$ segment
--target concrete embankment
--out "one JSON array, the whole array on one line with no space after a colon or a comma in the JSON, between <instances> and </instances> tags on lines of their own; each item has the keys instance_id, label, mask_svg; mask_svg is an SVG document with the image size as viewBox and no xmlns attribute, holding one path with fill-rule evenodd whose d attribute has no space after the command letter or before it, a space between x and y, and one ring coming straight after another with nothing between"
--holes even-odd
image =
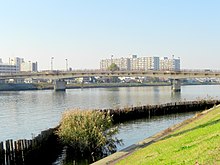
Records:
<instances>
[{"instance_id":1,"label":"concrete embankment","mask_svg":"<svg viewBox=\"0 0 220 165\"><path fill-rule=\"evenodd\" d=\"M165 83L147 83L149 84L143 83L101 83L97 84L93 83L95 84L67 84L66 87L67 89L71 89L90 88L108 88L127 87L135 87L152 86L168 86L171 84ZM11 91L30 90L53 90L54 88L54 84L48 83L10 83L0 83L0 91Z\"/></svg>"},{"instance_id":2,"label":"concrete embankment","mask_svg":"<svg viewBox=\"0 0 220 165\"><path fill-rule=\"evenodd\" d=\"M0 91L13 91L28 90L37 90L37 88L35 84L21 83L16 84L14 83L0 83Z\"/></svg>"},{"instance_id":3,"label":"concrete embankment","mask_svg":"<svg viewBox=\"0 0 220 165\"><path fill-rule=\"evenodd\" d=\"M96 83L92 83L90 84L68 84L66 85L66 89L70 89L89 88L110 88L127 87L137 87L156 86L170 86L170 83ZM17 83L19 84L13 83L0 83L0 91L11 91L30 90L53 90L54 88L54 84L48 83L38 83L34 84L24 83ZM183 83L180 85L220 85L216 83L196 83L198 84L192 83Z\"/></svg>"}]
</instances>

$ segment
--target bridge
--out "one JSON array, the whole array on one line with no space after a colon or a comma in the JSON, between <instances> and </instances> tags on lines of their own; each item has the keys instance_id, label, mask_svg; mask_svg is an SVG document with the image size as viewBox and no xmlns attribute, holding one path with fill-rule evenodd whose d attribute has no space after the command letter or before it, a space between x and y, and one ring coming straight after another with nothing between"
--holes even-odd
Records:
<instances>
[{"instance_id":1,"label":"bridge","mask_svg":"<svg viewBox=\"0 0 220 165\"><path fill-rule=\"evenodd\" d=\"M55 87L54 85L55 90L65 90L65 82L64 80L68 78L87 77L156 77L167 78L171 80L171 86L173 91L180 91L181 89L180 79L193 78L220 78L220 71L204 70L192 70L170 71L159 71L147 70L143 71L139 70L123 71L118 71L96 70L82 70L66 71L62 71L56 70L58 71L52 71L30 72L23 72L7 74L2 74L0 75L0 79L4 80L7 79L30 78L39 79L51 79L55 80Z\"/></svg>"}]
</instances>

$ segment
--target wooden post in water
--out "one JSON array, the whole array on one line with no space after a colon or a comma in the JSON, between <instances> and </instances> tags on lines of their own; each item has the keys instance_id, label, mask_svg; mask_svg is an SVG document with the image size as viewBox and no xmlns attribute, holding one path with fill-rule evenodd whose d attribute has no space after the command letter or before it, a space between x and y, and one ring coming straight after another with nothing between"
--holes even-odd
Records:
<instances>
[{"instance_id":1,"label":"wooden post in water","mask_svg":"<svg viewBox=\"0 0 220 165\"><path fill-rule=\"evenodd\" d=\"M17 140L19 141L16 141L16 149L17 149L16 153L16 157L17 159L16 160L19 165L19 163L22 164L23 162L22 153L21 140Z\"/></svg>"},{"instance_id":2,"label":"wooden post in water","mask_svg":"<svg viewBox=\"0 0 220 165\"><path fill-rule=\"evenodd\" d=\"M10 161L9 154L9 148L8 139L5 143L6 148L5 152L6 160L5 158L6 162L4 163L9 164L10 164L10 163L9 159Z\"/></svg>"},{"instance_id":3,"label":"wooden post in water","mask_svg":"<svg viewBox=\"0 0 220 165\"><path fill-rule=\"evenodd\" d=\"M10 154L10 164L15 164L14 161L15 161L14 157L14 153L13 140L11 139L9 140Z\"/></svg>"},{"instance_id":4,"label":"wooden post in water","mask_svg":"<svg viewBox=\"0 0 220 165\"><path fill-rule=\"evenodd\" d=\"M19 160L18 159L17 151L18 151L17 147L17 143L18 142L14 141L14 152L15 164L20 164L16 162Z\"/></svg>"},{"instance_id":5,"label":"wooden post in water","mask_svg":"<svg viewBox=\"0 0 220 165\"><path fill-rule=\"evenodd\" d=\"M4 144L2 141L0 144L0 164L3 165L5 164L5 155Z\"/></svg>"}]
</instances>

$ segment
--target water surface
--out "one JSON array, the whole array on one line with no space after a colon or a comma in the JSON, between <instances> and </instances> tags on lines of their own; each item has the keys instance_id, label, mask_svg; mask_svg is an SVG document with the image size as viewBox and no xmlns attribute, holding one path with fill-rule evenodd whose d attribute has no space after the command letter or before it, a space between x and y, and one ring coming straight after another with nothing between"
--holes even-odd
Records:
<instances>
[{"instance_id":1,"label":"water surface","mask_svg":"<svg viewBox=\"0 0 220 165\"><path fill-rule=\"evenodd\" d=\"M200 85L196 86L182 86L181 93L172 93L169 86L153 87L136 87L104 88L78 89L67 89L66 92L56 92L52 90L24 91L0 91L0 141L8 139L12 139L16 140L25 138L29 139L38 134L43 130L57 126L64 111L75 108L85 109L114 108L130 106L137 106L151 104L160 104L164 103L188 100L195 100L203 98L210 98L219 99L220 95L220 86L216 85ZM132 125L128 127L132 127Z\"/></svg>"}]
</instances>

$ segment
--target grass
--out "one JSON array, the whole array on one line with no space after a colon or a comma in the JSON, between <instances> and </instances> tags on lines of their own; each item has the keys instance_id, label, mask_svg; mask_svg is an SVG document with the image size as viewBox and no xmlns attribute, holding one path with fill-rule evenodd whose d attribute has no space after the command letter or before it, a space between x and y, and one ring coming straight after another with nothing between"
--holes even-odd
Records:
<instances>
[{"instance_id":1,"label":"grass","mask_svg":"<svg viewBox=\"0 0 220 165\"><path fill-rule=\"evenodd\" d=\"M196 162L199 164L211 164L215 165L220 164L220 106L210 111L204 115L198 115L198 118L192 122L186 125L175 131L163 139L150 145L135 152L126 158L117 163L117 165L132 164L148 165L152 164L155 165L160 164L164 165L169 164L196 164Z\"/></svg>"}]
</instances>

